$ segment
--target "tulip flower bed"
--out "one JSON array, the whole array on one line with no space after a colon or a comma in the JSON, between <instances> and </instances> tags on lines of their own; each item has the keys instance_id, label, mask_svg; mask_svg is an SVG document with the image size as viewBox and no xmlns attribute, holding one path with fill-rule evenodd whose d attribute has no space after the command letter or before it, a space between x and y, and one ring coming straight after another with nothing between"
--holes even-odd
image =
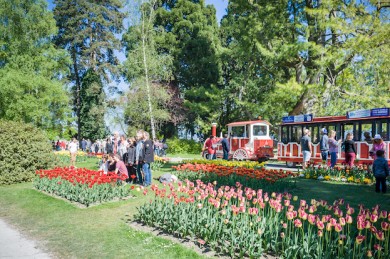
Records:
<instances>
[{"instance_id":1,"label":"tulip flower bed","mask_svg":"<svg viewBox=\"0 0 390 259\"><path fill-rule=\"evenodd\" d=\"M348 166L344 167L336 166L333 168L329 168L320 166L316 167L312 165L305 170L303 172L300 176L309 179L313 179L330 181L345 182L360 184L370 184L375 182L375 178L369 166L365 165L360 165L356 167L349 168Z\"/></svg>"},{"instance_id":2,"label":"tulip flower bed","mask_svg":"<svg viewBox=\"0 0 390 259\"><path fill-rule=\"evenodd\" d=\"M337 200L330 205L325 200L317 201L313 199L309 204L304 200L298 201L298 197L293 197L288 193L267 193L260 189L244 188L239 182L235 187L229 186L222 186L218 188L211 183L206 184L199 180L195 182L186 181L175 187L171 184L166 188L160 188L153 184L151 189L155 194L155 199L139 207L135 219L150 226L157 227L172 234L195 240L201 246L206 245L222 255L228 255L232 257L245 257L258 258L264 253L278 254L284 258L389 258L390 226L390 215L385 211L381 211L378 205L371 209L367 209L361 204L358 211L344 203L343 199Z\"/></svg>"},{"instance_id":3,"label":"tulip flower bed","mask_svg":"<svg viewBox=\"0 0 390 259\"><path fill-rule=\"evenodd\" d=\"M264 167L265 163L261 163L254 161L237 161L217 160L197 159L192 159L194 160L187 160L186 159L185 164L193 164L212 165L230 167L241 167L245 168L258 169Z\"/></svg>"},{"instance_id":4,"label":"tulip flower bed","mask_svg":"<svg viewBox=\"0 0 390 259\"><path fill-rule=\"evenodd\" d=\"M210 164L183 164L171 167L176 170L178 178L182 180L188 179L192 181L199 179L207 183L216 181L221 185L233 185L237 182L239 182L245 186L258 189L259 188L266 188L266 186L272 185L273 190L278 191L283 191L288 188L293 184L292 178L296 175L290 171L266 169L263 167L258 169L254 169L242 167L229 167Z\"/></svg>"},{"instance_id":5,"label":"tulip flower bed","mask_svg":"<svg viewBox=\"0 0 390 259\"><path fill-rule=\"evenodd\" d=\"M57 168L50 170L40 170L36 172L37 176L34 182L34 187L39 190L44 192L62 197L70 201L80 203L87 206L93 203L100 203L118 198L128 197L130 193L130 189L123 186L117 186L117 180L121 178L116 174L112 173L104 174L100 171L95 171L82 168L77 169L64 167L66 168Z\"/></svg>"}]
</instances>

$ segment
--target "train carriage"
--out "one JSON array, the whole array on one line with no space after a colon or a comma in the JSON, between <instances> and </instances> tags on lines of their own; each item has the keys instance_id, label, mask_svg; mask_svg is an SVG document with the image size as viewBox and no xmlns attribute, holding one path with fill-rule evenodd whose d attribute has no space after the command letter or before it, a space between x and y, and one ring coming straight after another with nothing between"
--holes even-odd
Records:
<instances>
[{"instance_id":1,"label":"train carriage","mask_svg":"<svg viewBox=\"0 0 390 259\"><path fill-rule=\"evenodd\" d=\"M227 125L228 129L228 139L230 147L229 159L238 160L246 160L265 161L269 158L274 156L273 149L273 141L270 135L270 123L264 120L256 120L252 121L248 121L234 122ZM216 153L217 157L223 157L222 145L218 142ZM212 134L215 136L216 130L216 124L213 124Z\"/></svg>"},{"instance_id":2,"label":"train carriage","mask_svg":"<svg viewBox=\"0 0 390 259\"><path fill-rule=\"evenodd\" d=\"M345 139L347 133L353 133L356 146L358 163L373 163L369 153L373 145L368 136L372 137L377 134L380 134L385 143L385 150L386 148L385 158L389 160L390 142L389 134L390 130L390 113L389 108L376 108L378 109L352 111L348 112L346 116L331 116L315 118L310 114L295 116L288 116L283 118L283 123L279 126L278 160L286 162L287 166L293 166L297 163L301 163L303 159L301 150L300 141L304 128L311 130L312 148L312 160L316 162L321 162L320 139L321 135L320 130L325 127L329 133L332 130L336 131L336 140ZM338 152L338 163L344 162L345 158L345 154L342 150L340 144Z\"/></svg>"}]
</instances>

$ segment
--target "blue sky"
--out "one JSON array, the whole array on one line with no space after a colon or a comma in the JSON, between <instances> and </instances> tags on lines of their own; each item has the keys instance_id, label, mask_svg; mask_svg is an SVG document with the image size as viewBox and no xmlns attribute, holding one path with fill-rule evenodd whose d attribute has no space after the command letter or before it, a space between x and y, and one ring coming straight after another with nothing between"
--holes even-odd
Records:
<instances>
[{"instance_id":1,"label":"blue sky","mask_svg":"<svg viewBox=\"0 0 390 259\"><path fill-rule=\"evenodd\" d=\"M205 0L206 4L210 4L214 5L216 9L217 17L218 21L220 21L225 14L226 13L226 9L228 4L228 0ZM47 0L48 4L48 6L50 10L54 8L54 3L53 5L54 0Z\"/></svg>"}]
</instances>

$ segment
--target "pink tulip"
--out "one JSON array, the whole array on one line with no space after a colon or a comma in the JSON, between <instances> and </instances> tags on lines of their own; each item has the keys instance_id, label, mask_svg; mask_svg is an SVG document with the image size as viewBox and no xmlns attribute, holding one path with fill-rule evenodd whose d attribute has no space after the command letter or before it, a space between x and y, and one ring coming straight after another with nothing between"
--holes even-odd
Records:
<instances>
[{"instance_id":1,"label":"pink tulip","mask_svg":"<svg viewBox=\"0 0 390 259\"><path fill-rule=\"evenodd\" d=\"M302 227L302 223L300 219L295 219L294 222L295 227L300 228Z\"/></svg>"},{"instance_id":2,"label":"pink tulip","mask_svg":"<svg viewBox=\"0 0 390 259\"><path fill-rule=\"evenodd\" d=\"M384 248L379 245L381 244L375 244L374 246L374 250L380 251Z\"/></svg>"},{"instance_id":3,"label":"pink tulip","mask_svg":"<svg viewBox=\"0 0 390 259\"><path fill-rule=\"evenodd\" d=\"M288 211L287 213L286 211L286 216L288 220L290 220L294 219L294 215L293 212Z\"/></svg>"},{"instance_id":4,"label":"pink tulip","mask_svg":"<svg viewBox=\"0 0 390 259\"><path fill-rule=\"evenodd\" d=\"M372 252L373 251L369 250L367 252L367 257L370 258L373 256Z\"/></svg>"},{"instance_id":5,"label":"pink tulip","mask_svg":"<svg viewBox=\"0 0 390 259\"><path fill-rule=\"evenodd\" d=\"M318 236L321 237L323 236L323 231L322 230L318 230Z\"/></svg>"},{"instance_id":6,"label":"pink tulip","mask_svg":"<svg viewBox=\"0 0 390 259\"><path fill-rule=\"evenodd\" d=\"M373 213L370 217L370 221L373 223L377 222L378 218L378 215L374 214Z\"/></svg>"},{"instance_id":7,"label":"pink tulip","mask_svg":"<svg viewBox=\"0 0 390 259\"><path fill-rule=\"evenodd\" d=\"M379 213L381 214L378 216L382 219L386 219L387 217L387 213L388 215L387 211L383 210Z\"/></svg>"},{"instance_id":8,"label":"pink tulip","mask_svg":"<svg viewBox=\"0 0 390 259\"><path fill-rule=\"evenodd\" d=\"M284 200L284 206L288 207L290 204L290 200Z\"/></svg>"},{"instance_id":9,"label":"pink tulip","mask_svg":"<svg viewBox=\"0 0 390 259\"><path fill-rule=\"evenodd\" d=\"M334 227L335 227L335 231L339 233L340 232L341 232L343 228L342 227L340 224L335 224Z\"/></svg>"},{"instance_id":10,"label":"pink tulip","mask_svg":"<svg viewBox=\"0 0 390 259\"><path fill-rule=\"evenodd\" d=\"M351 216L350 215L346 215L345 219L346 221L346 223L351 224L353 223L353 220Z\"/></svg>"},{"instance_id":11,"label":"pink tulip","mask_svg":"<svg viewBox=\"0 0 390 259\"><path fill-rule=\"evenodd\" d=\"M375 234L376 238L380 241L384 241L385 239L384 233L381 231L377 231Z\"/></svg>"},{"instance_id":12,"label":"pink tulip","mask_svg":"<svg viewBox=\"0 0 390 259\"><path fill-rule=\"evenodd\" d=\"M372 225L370 221L366 220L365 223L365 227L366 229L370 229Z\"/></svg>"},{"instance_id":13,"label":"pink tulip","mask_svg":"<svg viewBox=\"0 0 390 259\"><path fill-rule=\"evenodd\" d=\"M346 225L346 221L345 218L341 217L339 219L339 223L341 226L345 226Z\"/></svg>"},{"instance_id":14,"label":"pink tulip","mask_svg":"<svg viewBox=\"0 0 390 259\"><path fill-rule=\"evenodd\" d=\"M357 223L357 229L359 230L363 230L366 226L365 221L358 220Z\"/></svg>"},{"instance_id":15,"label":"pink tulip","mask_svg":"<svg viewBox=\"0 0 390 259\"><path fill-rule=\"evenodd\" d=\"M329 221L332 226L335 226L337 224L337 220L333 218L331 218L330 221Z\"/></svg>"},{"instance_id":16,"label":"pink tulip","mask_svg":"<svg viewBox=\"0 0 390 259\"><path fill-rule=\"evenodd\" d=\"M333 230L332 229L332 224L328 222L326 226L326 230L329 231Z\"/></svg>"},{"instance_id":17,"label":"pink tulip","mask_svg":"<svg viewBox=\"0 0 390 259\"><path fill-rule=\"evenodd\" d=\"M360 245L365 239L365 236L361 235L358 235L356 238L356 244Z\"/></svg>"},{"instance_id":18,"label":"pink tulip","mask_svg":"<svg viewBox=\"0 0 390 259\"><path fill-rule=\"evenodd\" d=\"M311 214L309 214L307 218L308 218L308 222L312 225L315 225L316 223L316 216Z\"/></svg>"},{"instance_id":19,"label":"pink tulip","mask_svg":"<svg viewBox=\"0 0 390 259\"><path fill-rule=\"evenodd\" d=\"M381 226L383 231L388 231L390 228L390 224L384 221L382 223L381 221Z\"/></svg>"},{"instance_id":20,"label":"pink tulip","mask_svg":"<svg viewBox=\"0 0 390 259\"><path fill-rule=\"evenodd\" d=\"M308 215L305 211L299 211L299 217L304 220L306 220Z\"/></svg>"},{"instance_id":21,"label":"pink tulip","mask_svg":"<svg viewBox=\"0 0 390 259\"><path fill-rule=\"evenodd\" d=\"M291 212L294 210L294 206L293 205L289 205L287 210Z\"/></svg>"},{"instance_id":22,"label":"pink tulip","mask_svg":"<svg viewBox=\"0 0 390 259\"><path fill-rule=\"evenodd\" d=\"M351 207L350 206L347 210L347 214L350 215L354 214L354 209Z\"/></svg>"},{"instance_id":23,"label":"pink tulip","mask_svg":"<svg viewBox=\"0 0 390 259\"><path fill-rule=\"evenodd\" d=\"M300 207L305 207L306 205L306 200L300 200Z\"/></svg>"},{"instance_id":24,"label":"pink tulip","mask_svg":"<svg viewBox=\"0 0 390 259\"><path fill-rule=\"evenodd\" d=\"M321 221L317 221L316 225L317 223L317 228L321 230L325 228L323 227L325 227L323 222Z\"/></svg>"}]
</instances>

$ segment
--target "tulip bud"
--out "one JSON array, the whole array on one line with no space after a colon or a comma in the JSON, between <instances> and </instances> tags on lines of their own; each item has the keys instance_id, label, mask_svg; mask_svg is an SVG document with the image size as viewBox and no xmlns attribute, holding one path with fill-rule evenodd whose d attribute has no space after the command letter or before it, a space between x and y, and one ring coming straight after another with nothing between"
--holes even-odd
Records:
<instances>
[{"instance_id":1,"label":"tulip bud","mask_svg":"<svg viewBox=\"0 0 390 259\"><path fill-rule=\"evenodd\" d=\"M322 230L318 230L318 236L321 237L323 236L323 231Z\"/></svg>"},{"instance_id":2,"label":"tulip bud","mask_svg":"<svg viewBox=\"0 0 390 259\"><path fill-rule=\"evenodd\" d=\"M286 233L282 232L281 231L280 236L282 239L285 238L285 234Z\"/></svg>"},{"instance_id":3,"label":"tulip bud","mask_svg":"<svg viewBox=\"0 0 390 259\"><path fill-rule=\"evenodd\" d=\"M359 235L356 237L356 241L355 241L357 245L359 245L365 240L365 236L361 235Z\"/></svg>"},{"instance_id":4,"label":"tulip bud","mask_svg":"<svg viewBox=\"0 0 390 259\"><path fill-rule=\"evenodd\" d=\"M380 216L378 216L382 219L386 219L387 217L387 213L388 215L387 211L382 210L380 213Z\"/></svg>"},{"instance_id":5,"label":"tulip bud","mask_svg":"<svg viewBox=\"0 0 390 259\"><path fill-rule=\"evenodd\" d=\"M367 252L367 257L370 258L373 256L372 252L373 251L369 250Z\"/></svg>"},{"instance_id":6,"label":"tulip bud","mask_svg":"<svg viewBox=\"0 0 390 259\"><path fill-rule=\"evenodd\" d=\"M332 229L332 224L328 222L326 226L326 230L329 231L333 230Z\"/></svg>"},{"instance_id":7,"label":"tulip bud","mask_svg":"<svg viewBox=\"0 0 390 259\"><path fill-rule=\"evenodd\" d=\"M382 223L381 221L381 226L383 231L388 231L390 228L390 224L384 221Z\"/></svg>"},{"instance_id":8,"label":"tulip bud","mask_svg":"<svg viewBox=\"0 0 390 259\"><path fill-rule=\"evenodd\" d=\"M293 201L297 201L298 200L298 196L293 196Z\"/></svg>"},{"instance_id":9,"label":"tulip bud","mask_svg":"<svg viewBox=\"0 0 390 259\"><path fill-rule=\"evenodd\" d=\"M340 232L341 232L343 228L342 227L340 224L335 224L334 228L335 226L335 231L339 233Z\"/></svg>"}]
</instances>

